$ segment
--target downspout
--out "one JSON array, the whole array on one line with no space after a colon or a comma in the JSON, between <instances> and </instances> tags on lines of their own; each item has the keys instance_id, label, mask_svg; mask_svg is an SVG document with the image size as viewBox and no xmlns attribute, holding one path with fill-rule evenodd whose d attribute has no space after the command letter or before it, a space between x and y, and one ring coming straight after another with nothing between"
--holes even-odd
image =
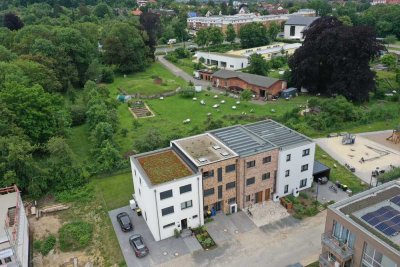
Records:
<instances>
[{"instance_id":1,"label":"downspout","mask_svg":"<svg viewBox=\"0 0 400 267\"><path fill-rule=\"evenodd\" d=\"M197 177L197 181L198 193L198 200L199 212L199 216L198 214L200 221L200 226L202 221L203 218L201 216L201 207L200 202L201 204L201 198L202 196L200 194L199 181L199 177Z\"/></svg>"},{"instance_id":2,"label":"downspout","mask_svg":"<svg viewBox=\"0 0 400 267\"><path fill-rule=\"evenodd\" d=\"M246 204L245 206L246 200L245 189L246 179L245 175L246 171L245 172L246 168L246 160L243 160L243 208L245 208Z\"/></svg>"},{"instance_id":3,"label":"downspout","mask_svg":"<svg viewBox=\"0 0 400 267\"><path fill-rule=\"evenodd\" d=\"M160 223L159 220L159 214L158 205L157 198L156 189L154 189L154 193L156 206L157 222L158 226L159 237L161 241Z\"/></svg>"}]
</instances>

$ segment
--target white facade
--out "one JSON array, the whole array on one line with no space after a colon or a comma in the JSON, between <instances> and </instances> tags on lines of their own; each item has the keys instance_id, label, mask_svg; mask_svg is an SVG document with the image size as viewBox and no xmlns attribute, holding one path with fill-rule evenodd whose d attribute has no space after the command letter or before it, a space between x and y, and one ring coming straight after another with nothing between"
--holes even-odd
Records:
<instances>
[{"instance_id":1,"label":"white facade","mask_svg":"<svg viewBox=\"0 0 400 267\"><path fill-rule=\"evenodd\" d=\"M286 39L290 39L303 40L303 32L307 26L303 25L285 25L284 28L284 38Z\"/></svg>"},{"instance_id":2,"label":"white facade","mask_svg":"<svg viewBox=\"0 0 400 267\"><path fill-rule=\"evenodd\" d=\"M297 197L299 191L306 189L311 187L313 180L313 169L315 153L315 143L309 143L304 145L294 147L284 148L279 152L278 167L276 183L276 191L273 198L275 201L284 196L292 194Z\"/></svg>"},{"instance_id":3,"label":"white facade","mask_svg":"<svg viewBox=\"0 0 400 267\"><path fill-rule=\"evenodd\" d=\"M238 56L234 55L224 54L209 52L202 52L198 51L196 55L197 61L201 58L205 58L205 64L208 65L212 65L216 66L221 69L234 70L242 69L247 67L249 63L249 61L247 57Z\"/></svg>"},{"instance_id":4,"label":"white facade","mask_svg":"<svg viewBox=\"0 0 400 267\"><path fill-rule=\"evenodd\" d=\"M190 176L157 185L152 185L148 179L146 174L136 159L132 156L131 161L131 165L135 194L135 198L145 220L156 241L158 241L169 237L174 236L174 229L182 230L186 220L187 228L194 228L204 224L202 189L202 179L200 173L196 173ZM159 194L171 190L172 190L172 196L162 199L163 197ZM163 216L163 209L173 207L173 213L167 214ZM181 193L181 187L190 185L191 190L187 192Z\"/></svg>"}]
</instances>

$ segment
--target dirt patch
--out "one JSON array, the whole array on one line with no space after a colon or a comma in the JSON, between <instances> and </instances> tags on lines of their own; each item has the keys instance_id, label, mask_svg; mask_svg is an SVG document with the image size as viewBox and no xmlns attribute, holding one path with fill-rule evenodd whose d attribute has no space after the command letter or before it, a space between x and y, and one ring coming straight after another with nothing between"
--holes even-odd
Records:
<instances>
[{"instance_id":1,"label":"dirt patch","mask_svg":"<svg viewBox=\"0 0 400 267\"><path fill-rule=\"evenodd\" d=\"M34 217L30 217L29 219L30 229L33 233L34 240L41 239L48 236L49 235L57 235L59 229L62 225L61 221L57 215L47 215L37 219Z\"/></svg>"},{"instance_id":2,"label":"dirt patch","mask_svg":"<svg viewBox=\"0 0 400 267\"><path fill-rule=\"evenodd\" d=\"M375 142L393 149L399 151L400 153L400 143L395 144L395 143L388 140L386 139L389 138L392 134L392 132L387 132L389 133L381 133L364 135L363 137L364 137Z\"/></svg>"}]
</instances>

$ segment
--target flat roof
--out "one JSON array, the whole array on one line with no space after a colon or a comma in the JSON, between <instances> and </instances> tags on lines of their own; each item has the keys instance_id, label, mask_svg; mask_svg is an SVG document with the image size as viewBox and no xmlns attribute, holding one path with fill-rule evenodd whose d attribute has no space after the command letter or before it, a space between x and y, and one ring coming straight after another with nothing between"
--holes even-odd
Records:
<instances>
[{"instance_id":1,"label":"flat roof","mask_svg":"<svg viewBox=\"0 0 400 267\"><path fill-rule=\"evenodd\" d=\"M6 237L5 226L5 217L6 219L8 213L8 209L11 208L16 207L17 202L18 198L18 193L16 192L11 192L4 194L0 194L0 218L1 216L0 225L0 239L2 239Z\"/></svg>"},{"instance_id":2,"label":"flat roof","mask_svg":"<svg viewBox=\"0 0 400 267\"><path fill-rule=\"evenodd\" d=\"M317 160L314 161L313 170L313 175L315 175L323 172L330 171L330 168L319 161Z\"/></svg>"},{"instance_id":3,"label":"flat roof","mask_svg":"<svg viewBox=\"0 0 400 267\"><path fill-rule=\"evenodd\" d=\"M296 146L304 144L308 144L313 142L311 139L275 121L271 120L264 120L266 121L257 122L252 124L244 125L245 128L258 136L263 139L279 147L285 148L287 147Z\"/></svg>"},{"instance_id":4,"label":"flat roof","mask_svg":"<svg viewBox=\"0 0 400 267\"><path fill-rule=\"evenodd\" d=\"M167 182L181 178L189 176L195 174L186 163L170 148L169 148L135 156L134 156L146 174L150 182L155 185Z\"/></svg>"},{"instance_id":5,"label":"flat roof","mask_svg":"<svg viewBox=\"0 0 400 267\"><path fill-rule=\"evenodd\" d=\"M398 254L400 250L400 205L399 201L400 191L400 179L396 181L392 181L353 196L328 207L339 215L366 232L367 234L384 243L389 247L397 251Z\"/></svg>"},{"instance_id":6,"label":"flat roof","mask_svg":"<svg viewBox=\"0 0 400 267\"><path fill-rule=\"evenodd\" d=\"M210 132L213 135L220 140L234 151L241 156L246 156L277 148L277 146L261 138L249 131L241 125L235 125L237 126L228 127L215 130Z\"/></svg>"},{"instance_id":7,"label":"flat roof","mask_svg":"<svg viewBox=\"0 0 400 267\"><path fill-rule=\"evenodd\" d=\"M221 142L210 134L208 133L198 135L177 140L171 142L176 145L197 167L201 166L218 161L223 160L237 156L237 154L226 146Z\"/></svg>"}]
</instances>

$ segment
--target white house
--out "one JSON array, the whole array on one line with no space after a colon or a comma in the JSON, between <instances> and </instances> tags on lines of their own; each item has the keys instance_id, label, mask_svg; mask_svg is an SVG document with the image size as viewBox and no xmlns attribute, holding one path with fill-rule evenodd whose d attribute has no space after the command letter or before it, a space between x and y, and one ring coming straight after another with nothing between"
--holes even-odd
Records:
<instances>
[{"instance_id":1,"label":"white house","mask_svg":"<svg viewBox=\"0 0 400 267\"><path fill-rule=\"evenodd\" d=\"M286 22L284 28L284 38L287 39L293 39L302 40L304 39L303 32L306 28L310 26L312 22L313 22L320 17L293 16L290 16L288 20Z\"/></svg>"},{"instance_id":2,"label":"white house","mask_svg":"<svg viewBox=\"0 0 400 267\"><path fill-rule=\"evenodd\" d=\"M227 54L212 52L204 52L198 51L195 56L196 56L197 60L200 60L200 58L204 58L204 63L207 65L211 66L215 66L222 69L235 70L242 69L247 67L249 63L248 56L233 55L226 53Z\"/></svg>"},{"instance_id":3,"label":"white house","mask_svg":"<svg viewBox=\"0 0 400 267\"><path fill-rule=\"evenodd\" d=\"M193 167L183 161L172 148L167 148L133 156L130 158L135 194L135 198L145 220L156 241L170 237L174 235L174 229L183 230L189 228L194 228L204 224L202 189L202 181L201 174L195 171Z\"/></svg>"},{"instance_id":4,"label":"white house","mask_svg":"<svg viewBox=\"0 0 400 267\"><path fill-rule=\"evenodd\" d=\"M311 139L283 125L272 120L268 120L244 126L244 127L280 148L279 154L277 175L275 192L272 199L275 201L284 196L292 194L297 197L299 192L312 186L313 176L313 171L315 151L315 144Z\"/></svg>"},{"instance_id":5,"label":"white house","mask_svg":"<svg viewBox=\"0 0 400 267\"><path fill-rule=\"evenodd\" d=\"M14 266L29 267L29 226L25 211L18 188L15 186L0 189L0 262L0 266Z\"/></svg>"}]
</instances>

